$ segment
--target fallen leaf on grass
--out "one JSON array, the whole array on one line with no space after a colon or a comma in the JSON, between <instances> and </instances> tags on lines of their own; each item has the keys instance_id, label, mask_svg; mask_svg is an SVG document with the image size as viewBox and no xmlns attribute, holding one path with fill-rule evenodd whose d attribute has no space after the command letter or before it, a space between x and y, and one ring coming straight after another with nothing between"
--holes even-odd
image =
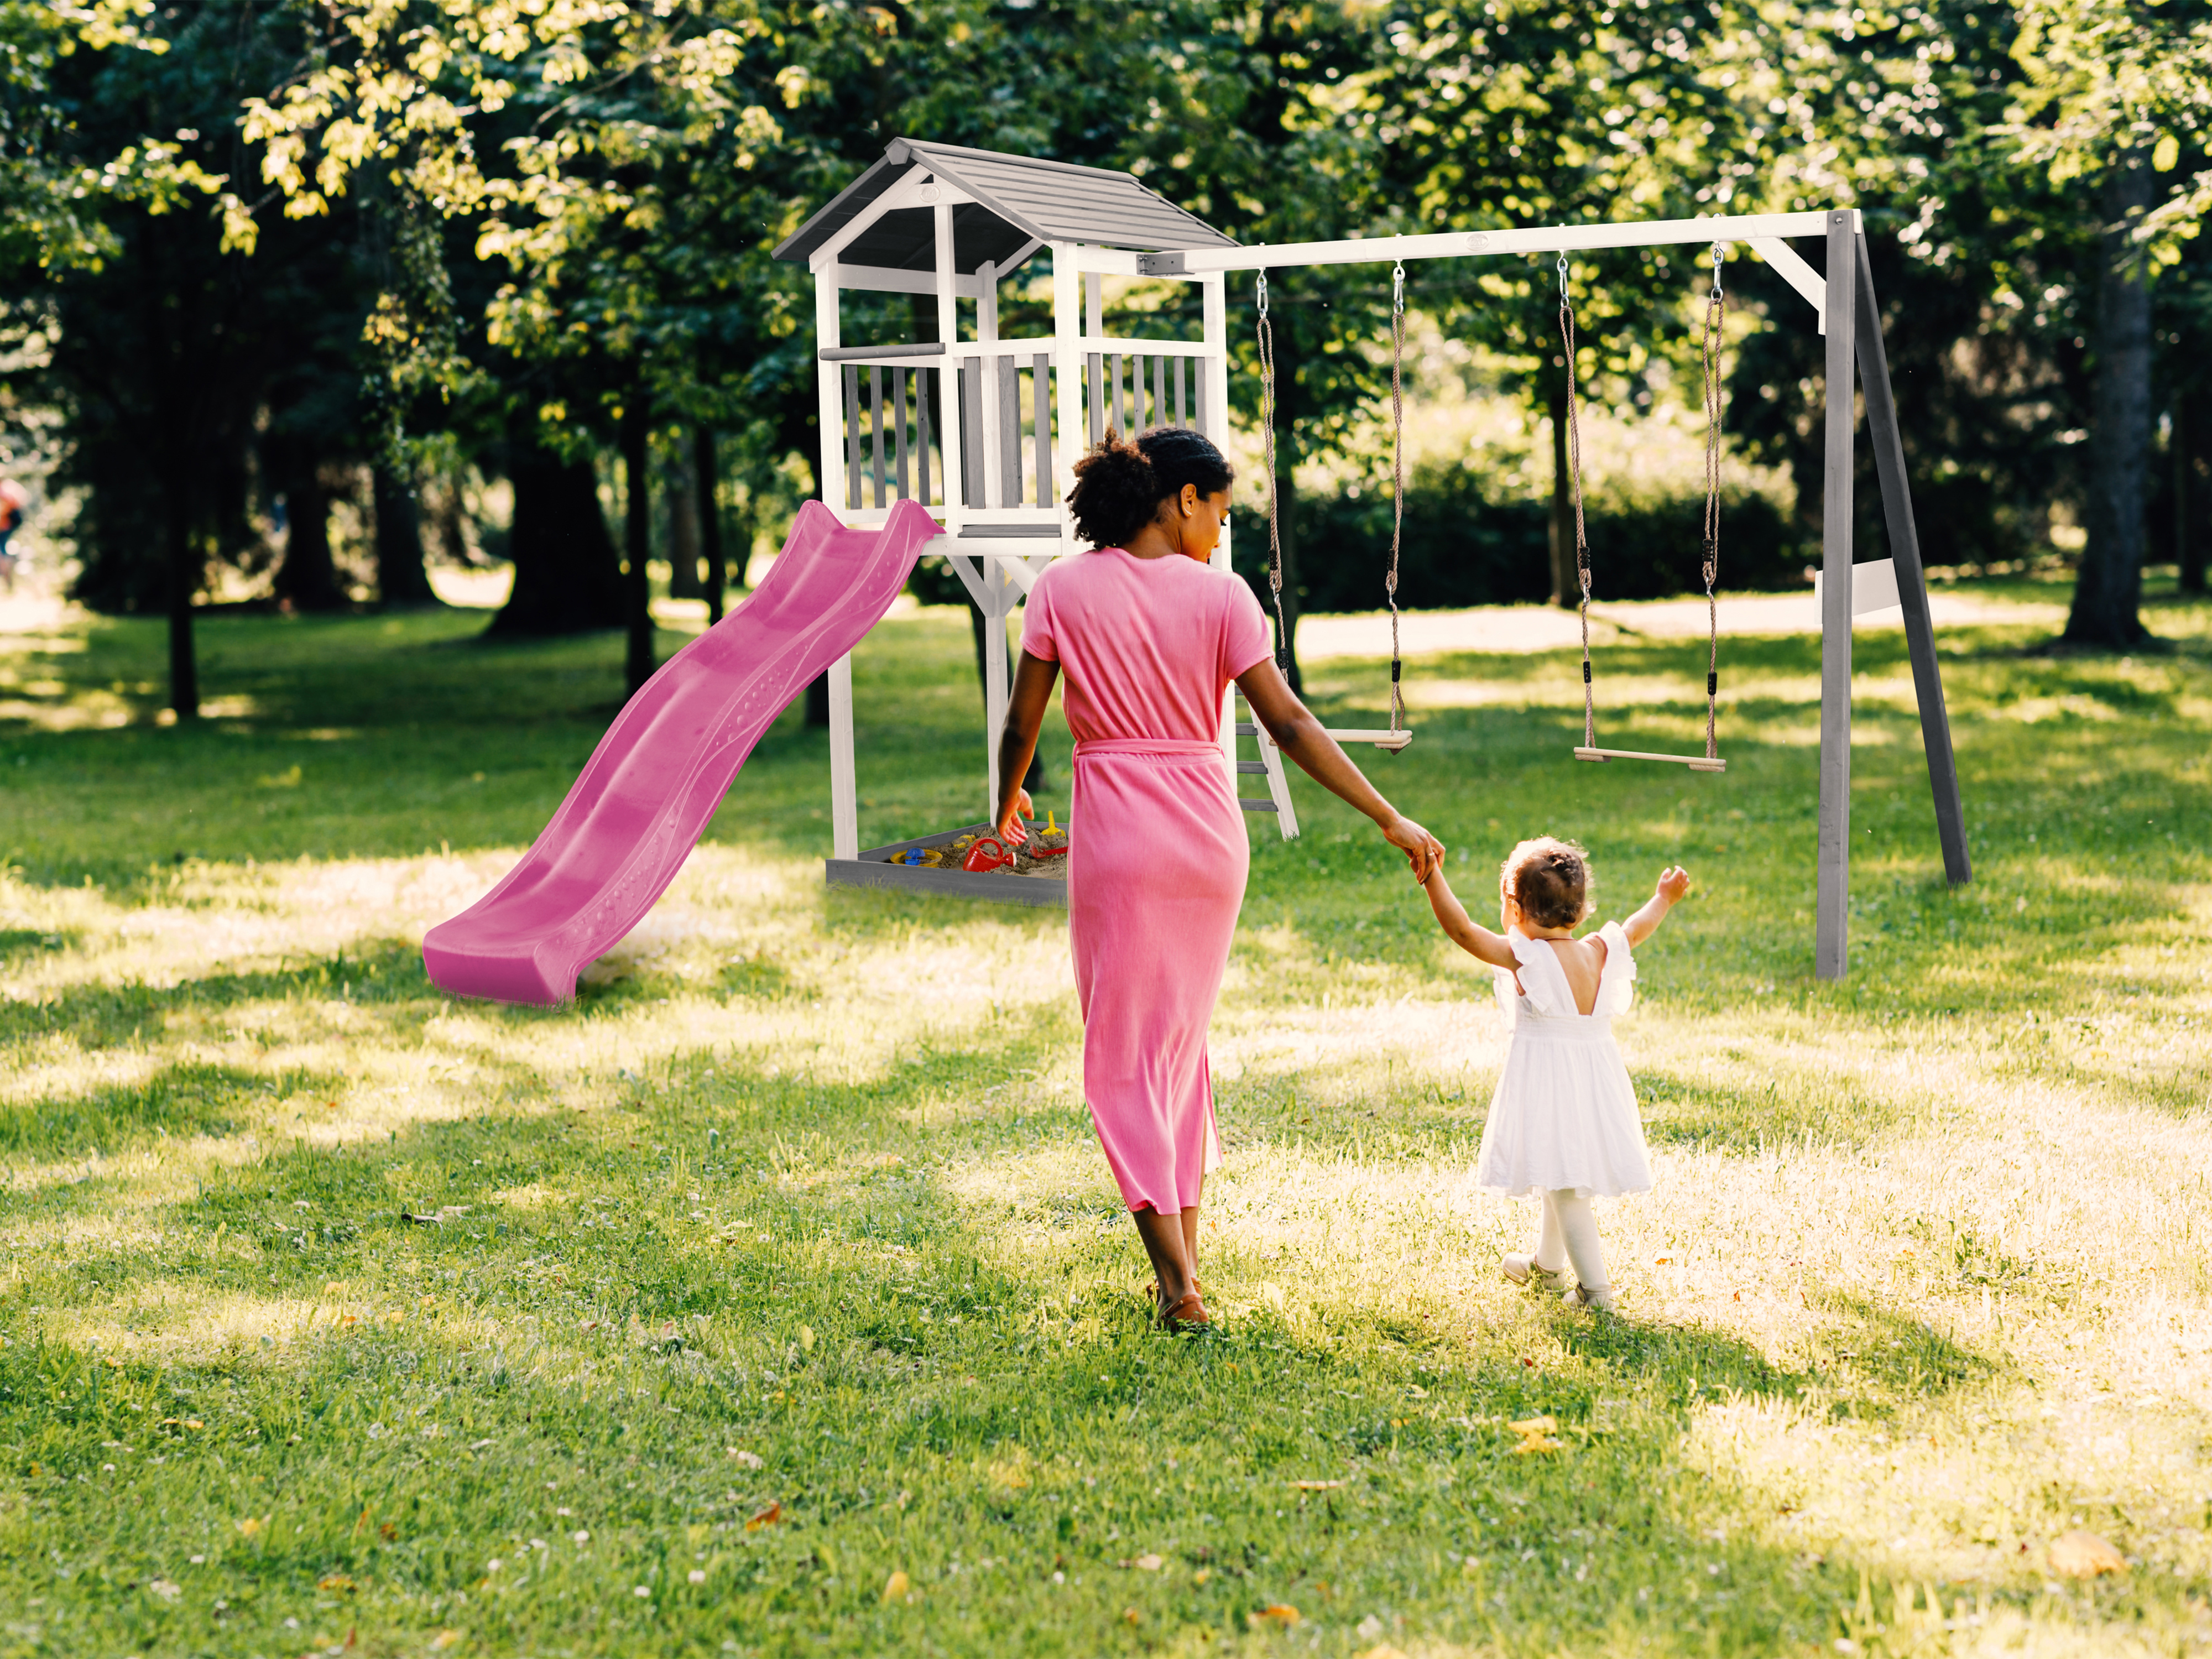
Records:
<instances>
[{"instance_id":1,"label":"fallen leaf on grass","mask_svg":"<svg viewBox=\"0 0 2212 1659\"><path fill-rule=\"evenodd\" d=\"M783 1518L780 1500L771 1503L749 1518L745 1524L746 1530L752 1531L779 1523Z\"/></svg>"},{"instance_id":2,"label":"fallen leaf on grass","mask_svg":"<svg viewBox=\"0 0 2212 1659\"><path fill-rule=\"evenodd\" d=\"M1289 1483L1291 1489L1300 1491L1323 1491L1341 1489L1346 1484L1342 1480L1294 1480Z\"/></svg>"},{"instance_id":3,"label":"fallen leaf on grass","mask_svg":"<svg viewBox=\"0 0 2212 1659\"><path fill-rule=\"evenodd\" d=\"M173 1581L156 1577L148 1583L147 1588L149 1592L164 1600L175 1600L181 1593L181 1585Z\"/></svg>"},{"instance_id":4,"label":"fallen leaf on grass","mask_svg":"<svg viewBox=\"0 0 2212 1659\"><path fill-rule=\"evenodd\" d=\"M1302 1616L1295 1607L1288 1604L1271 1604L1248 1615L1248 1626L1255 1630L1267 1627L1271 1625L1279 1627L1287 1627L1301 1623Z\"/></svg>"},{"instance_id":5,"label":"fallen leaf on grass","mask_svg":"<svg viewBox=\"0 0 2212 1659\"><path fill-rule=\"evenodd\" d=\"M757 1454L747 1449L734 1448L726 1448L726 1455L739 1462L742 1467L756 1470L763 1467L763 1461Z\"/></svg>"},{"instance_id":6,"label":"fallen leaf on grass","mask_svg":"<svg viewBox=\"0 0 2212 1659\"><path fill-rule=\"evenodd\" d=\"M267 1526L267 1517L257 1517L248 1516L240 1519L235 1522L235 1528L240 1535L249 1540L257 1537Z\"/></svg>"},{"instance_id":7,"label":"fallen leaf on grass","mask_svg":"<svg viewBox=\"0 0 2212 1659\"><path fill-rule=\"evenodd\" d=\"M2072 1530L2060 1535L2049 1546L2049 1559L2051 1570L2061 1576L2086 1578L2126 1571L2126 1561L2118 1550L2101 1536L2082 1530Z\"/></svg>"},{"instance_id":8,"label":"fallen leaf on grass","mask_svg":"<svg viewBox=\"0 0 2212 1659\"><path fill-rule=\"evenodd\" d=\"M1164 1559L1157 1554L1149 1553L1136 1558L1119 1559L1115 1565L1125 1569L1134 1569L1149 1572L1159 1571L1164 1565Z\"/></svg>"},{"instance_id":9,"label":"fallen leaf on grass","mask_svg":"<svg viewBox=\"0 0 2212 1659\"><path fill-rule=\"evenodd\" d=\"M319 1588L324 1590L341 1593L353 1591L356 1587L355 1581L345 1574L331 1574L319 1580Z\"/></svg>"},{"instance_id":10,"label":"fallen leaf on grass","mask_svg":"<svg viewBox=\"0 0 2212 1659\"><path fill-rule=\"evenodd\" d=\"M905 1599L910 1591L910 1578L903 1570L892 1571L885 1583L880 1600L886 1604Z\"/></svg>"},{"instance_id":11,"label":"fallen leaf on grass","mask_svg":"<svg viewBox=\"0 0 2212 1659\"><path fill-rule=\"evenodd\" d=\"M433 1650L442 1650L458 1644L462 1639L462 1634L459 1631L448 1628L441 1630L433 1637L428 1645Z\"/></svg>"}]
</instances>

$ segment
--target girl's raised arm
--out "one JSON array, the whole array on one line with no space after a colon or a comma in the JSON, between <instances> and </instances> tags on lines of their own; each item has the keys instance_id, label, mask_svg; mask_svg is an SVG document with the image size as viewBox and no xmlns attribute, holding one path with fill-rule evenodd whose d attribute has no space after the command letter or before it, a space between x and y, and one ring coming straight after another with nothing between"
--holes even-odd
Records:
<instances>
[{"instance_id":1,"label":"girl's raised arm","mask_svg":"<svg viewBox=\"0 0 2212 1659\"><path fill-rule=\"evenodd\" d=\"M1450 888L1440 863L1429 872L1424 885L1437 919L1449 937L1465 951L1490 965L1510 969L1518 964L1506 938L1472 921Z\"/></svg>"},{"instance_id":2,"label":"girl's raised arm","mask_svg":"<svg viewBox=\"0 0 2212 1659\"><path fill-rule=\"evenodd\" d=\"M1692 881L1686 870L1678 866L1667 868L1659 877L1652 897L1625 922L1623 930L1632 948L1642 945L1655 932L1673 905L1688 892Z\"/></svg>"}]
</instances>

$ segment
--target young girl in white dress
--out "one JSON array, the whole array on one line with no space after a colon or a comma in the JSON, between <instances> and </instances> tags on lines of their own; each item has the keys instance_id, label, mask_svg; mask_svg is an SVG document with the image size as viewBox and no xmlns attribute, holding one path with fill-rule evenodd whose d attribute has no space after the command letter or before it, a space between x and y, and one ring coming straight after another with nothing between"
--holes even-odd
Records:
<instances>
[{"instance_id":1,"label":"young girl in white dress","mask_svg":"<svg viewBox=\"0 0 2212 1659\"><path fill-rule=\"evenodd\" d=\"M1485 1189L1512 1197L1534 1193L1542 1198L1542 1224L1533 1251L1504 1255L1501 1266L1510 1280L1564 1292L1571 1304L1610 1310L1614 1302L1589 1199L1647 1192L1653 1185L1633 1087L1611 1035L1611 1020L1630 1006L1635 971L1632 950L1650 936L1691 884L1679 866L1662 872L1651 898L1624 923L1610 922L1585 939L1572 935L1590 912L1591 880L1586 853L1572 844L1545 836L1519 843L1500 867L1502 936L1471 921L1437 866L1425 884L1437 919L1456 945L1496 969L1497 995L1510 1026L1506 1058L1481 1140L1477 1182Z\"/></svg>"}]
</instances>

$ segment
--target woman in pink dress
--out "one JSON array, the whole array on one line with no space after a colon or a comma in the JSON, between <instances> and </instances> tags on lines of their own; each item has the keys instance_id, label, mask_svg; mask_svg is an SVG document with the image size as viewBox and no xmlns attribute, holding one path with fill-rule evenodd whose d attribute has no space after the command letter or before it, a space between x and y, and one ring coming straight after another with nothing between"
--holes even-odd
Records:
<instances>
[{"instance_id":1,"label":"woman in pink dress","mask_svg":"<svg viewBox=\"0 0 2212 1659\"><path fill-rule=\"evenodd\" d=\"M998 831L1008 842L1022 837L1031 803L1021 787L1057 676L1066 671L1065 713L1075 740L1068 878L1071 944L1085 1027L1084 1086L1099 1139L1155 1269L1159 1318L1170 1328L1209 1323L1196 1275L1198 1212L1206 1174L1219 1164L1206 1038L1246 884L1249 848L1218 735L1227 684L1236 680L1269 736L1309 775L1371 818L1424 881L1443 848L1382 798L1290 690L1270 656L1267 619L1243 580L1207 564L1229 511L1232 470L1211 441L1189 428L1161 428L1127 441L1111 433L1079 464L1070 502L1079 535L1096 550L1044 571L1026 603L1023 647L1000 747Z\"/></svg>"}]
</instances>

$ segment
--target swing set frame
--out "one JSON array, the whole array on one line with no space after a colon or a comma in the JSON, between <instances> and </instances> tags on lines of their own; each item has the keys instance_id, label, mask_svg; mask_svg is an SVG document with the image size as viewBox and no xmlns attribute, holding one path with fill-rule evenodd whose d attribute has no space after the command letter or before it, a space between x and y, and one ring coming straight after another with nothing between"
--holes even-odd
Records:
<instances>
[{"instance_id":1,"label":"swing set frame","mask_svg":"<svg viewBox=\"0 0 2212 1659\"><path fill-rule=\"evenodd\" d=\"M1923 565L1862 216L1856 209L1823 210L1159 252L1137 257L1139 274L1185 277L1354 263L1581 252L1706 243L1747 245L1812 306L1826 343L1822 538L1820 737L1814 969L1817 978L1839 980L1848 972L1852 630L1858 611L1887 607L1891 575L1906 636L1940 845L1948 881L1955 887L1972 879L1960 788ZM1868 584L1875 603L1854 605L1854 475L1857 416L1853 385L1863 393L1891 556ZM1814 237L1824 244L1824 271L1816 271L1790 244ZM1679 762L1684 757L1607 751L1608 757Z\"/></svg>"}]
</instances>

